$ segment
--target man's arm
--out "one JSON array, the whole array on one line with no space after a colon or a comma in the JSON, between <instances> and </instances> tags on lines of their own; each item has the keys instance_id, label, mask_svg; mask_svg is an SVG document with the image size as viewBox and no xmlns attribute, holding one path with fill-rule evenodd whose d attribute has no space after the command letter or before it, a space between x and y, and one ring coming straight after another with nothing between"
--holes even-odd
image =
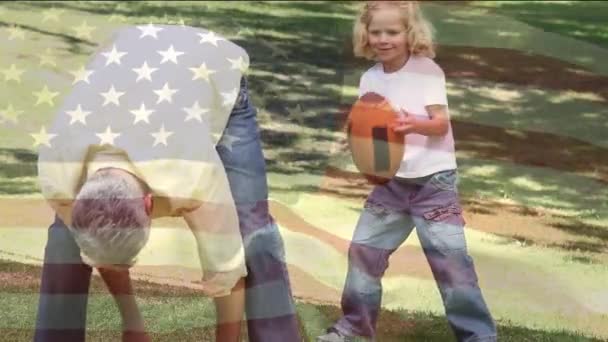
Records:
<instances>
[{"instance_id":1,"label":"man's arm","mask_svg":"<svg viewBox=\"0 0 608 342\"><path fill-rule=\"evenodd\" d=\"M149 342L151 340L145 331L144 322L136 302L133 291L129 270L125 268L103 267L99 267L98 270L108 289L117 303L121 315L123 326L123 342Z\"/></svg>"},{"instance_id":2,"label":"man's arm","mask_svg":"<svg viewBox=\"0 0 608 342\"><path fill-rule=\"evenodd\" d=\"M247 274L246 270L242 240L238 224L238 218L235 207L231 205L200 204L197 208L183 213L183 217L195 236L203 269L203 292L214 298L216 309L216 340L229 342L234 341L239 341L241 322L243 318L245 303L244 276Z\"/></svg>"},{"instance_id":3,"label":"man's arm","mask_svg":"<svg viewBox=\"0 0 608 342\"><path fill-rule=\"evenodd\" d=\"M243 243L239 228L238 216L234 204L204 203L200 203L193 209L182 212L184 218L195 237L204 275L203 280L203 286L208 285L209 295L220 295L214 290L227 294L236 284L238 280L247 275ZM219 273L223 276L213 276ZM206 284L205 280L210 281Z\"/></svg>"},{"instance_id":4,"label":"man's arm","mask_svg":"<svg viewBox=\"0 0 608 342\"><path fill-rule=\"evenodd\" d=\"M216 341L236 342L240 341L241 326L245 307L245 282L244 278L240 278L237 283L228 296L218 297L214 298L217 317L216 322Z\"/></svg>"},{"instance_id":5,"label":"man's arm","mask_svg":"<svg viewBox=\"0 0 608 342\"><path fill-rule=\"evenodd\" d=\"M47 201L56 214L62 221L66 226L70 228L72 219L71 219L73 200L50 199Z\"/></svg>"}]
</instances>

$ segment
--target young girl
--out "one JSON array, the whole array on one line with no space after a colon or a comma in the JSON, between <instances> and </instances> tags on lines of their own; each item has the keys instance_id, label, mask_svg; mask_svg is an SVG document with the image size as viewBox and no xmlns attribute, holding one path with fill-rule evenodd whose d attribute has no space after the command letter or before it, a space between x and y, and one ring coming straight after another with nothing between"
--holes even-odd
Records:
<instances>
[{"instance_id":1,"label":"young girl","mask_svg":"<svg viewBox=\"0 0 608 342\"><path fill-rule=\"evenodd\" d=\"M434 51L430 25L423 17L417 3L406 1L368 1L354 26L354 51L356 56L375 60L379 62L362 75L360 85L360 96L370 91L383 95L400 114L391 128L404 135L406 150L398 173L390 182L375 187L365 203L364 209L356 227L349 251L349 268L342 298L343 317L318 340L327 342L348 341L357 336L375 339L377 317L381 309L381 279L388 266L388 258L407 238L415 226L422 247L440 291L449 323L459 341L496 341L496 327L480 291L472 259L468 254L463 230L464 224L456 186L457 178L454 142L448 114L445 79L442 69L433 61Z\"/></svg>"}]
</instances>

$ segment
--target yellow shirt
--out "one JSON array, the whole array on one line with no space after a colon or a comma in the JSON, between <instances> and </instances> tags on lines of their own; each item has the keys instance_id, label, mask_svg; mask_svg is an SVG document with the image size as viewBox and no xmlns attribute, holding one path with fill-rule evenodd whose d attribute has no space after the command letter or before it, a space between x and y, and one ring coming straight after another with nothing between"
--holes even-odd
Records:
<instances>
[{"instance_id":1,"label":"yellow shirt","mask_svg":"<svg viewBox=\"0 0 608 342\"><path fill-rule=\"evenodd\" d=\"M240 233L237 213L223 166L220 164L213 168L214 173L210 178L201 179L200 187L206 189L212 202L201 203L205 208L196 213L198 221L203 223L198 227L190 227L195 237L201 264L204 271L223 272L242 272L243 277L247 274L244 259L244 252ZM167 216L181 216L202 205L197 199L168 197L163 191L159 192L154 184L163 183L162 168L156 171L151 167L139 168L137 164L132 163L125 152L116 148L106 146L104 147L91 149L85 162L84 173L88 179L97 171L104 168L119 168L131 173L147 184L153 192L154 202L152 217L155 218Z\"/></svg>"},{"instance_id":2,"label":"yellow shirt","mask_svg":"<svg viewBox=\"0 0 608 342\"><path fill-rule=\"evenodd\" d=\"M113 37L112 41L95 54L85 69L93 71L88 82L78 82L66 97L48 133L55 134L50 146L44 146L39 150L38 175L43 196L49 200L72 201L89 174L103 167L117 167L131 172L150 187L156 200L153 217L182 215L202 203L206 208L220 208L221 212L210 217L210 210L199 210L209 217L195 220L200 224L208 221L211 227L193 229L204 269L220 272L237 269L245 270L244 256L236 211L223 165L215 149L238 95L241 80L248 66L249 56L241 47L204 29L169 25L157 25L161 30L156 38L141 36L141 31L136 27L121 28ZM144 64L157 71L143 73ZM115 57L114 50L122 52L119 62ZM202 37L215 38L205 42Z\"/></svg>"}]
</instances>

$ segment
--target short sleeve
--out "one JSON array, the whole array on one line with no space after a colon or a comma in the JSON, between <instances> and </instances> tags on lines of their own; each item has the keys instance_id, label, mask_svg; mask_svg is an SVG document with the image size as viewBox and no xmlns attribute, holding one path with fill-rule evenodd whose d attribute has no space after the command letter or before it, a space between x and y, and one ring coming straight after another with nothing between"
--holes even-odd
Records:
<instances>
[{"instance_id":1,"label":"short sleeve","mask_svg":"<svg viewBox=\"0 0 608 342\"><path fill-rule=\"evenodd\" d=\"M245 259L243 243L239 228L237 212L235 207L230 205L222 205L204 204L189 215L184 215L191 229L196 241L201 265L203 272L238 272L244 277L247 273L245 263ZM192 218L192 214L199 217Z\"/></svg>"},{"instance_id":2,"label":"short sleeve","mask_svg":"<svg viewBox=\"0 0 608 342\"><path fill-rule=\"evenodd\" d=\"M359 98L370 91L371 87L370 81L369 78L368 73L364 73L361 77L360 79L359 86Z\"/></svg>"},{"instance_id":3,"label":"short sleeve","mask_svg":"<svg viewBox=\"0 0 608 342\"><path fill-rule=\"evenodd\" d=\"M424 81L425 85L424 90L424 106L435 105L448 105L446 89L446 85L445 76L441 73L426 76Z\"/></svg>"},{"instance_id":4,"label":"short sleeve","mask_svg":"<svg viewBox=\"0 0 608 342\"><path fill-rule=\"evenodd\" d=\"M208 200L200 202L191 207L182 214L195 237L203 272L241 272L244 277L246 271L243 244L239 226L239 221L236 207L231 192L227 176L223 168L217 168L214 175L210 178L204 178L199 186L205 189L209 194Z\"/></svg>"}]
</instances>

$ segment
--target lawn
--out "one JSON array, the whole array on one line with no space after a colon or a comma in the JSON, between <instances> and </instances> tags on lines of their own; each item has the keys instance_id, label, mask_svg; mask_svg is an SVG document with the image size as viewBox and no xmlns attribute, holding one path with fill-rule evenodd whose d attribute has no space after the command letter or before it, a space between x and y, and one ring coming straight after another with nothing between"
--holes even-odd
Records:
<instances>
[{"instance_id":1,"label":"lawn","mask_svg":"<svg viewBox=\"0 0 608 342\"><path fill-rule=\"evenodd\" d=\"M427 2L423 8L436 27L439 50L437 61L447 74L451 117L457 145L461 192L467 223L467 240L488 304L499 326L502 341L589 341L608 338L608 202L608 162L605 157L608 147L608 67L608 28L604 26L608 5L602 2ZM72 84L72 73L122 24L179 23L209 28L245 46L251 57L250 83L259 118L270 187L271 208L283 235L303 332L310 341L339 316L339 298L346 270L346 250L369 186L358 177L343 143L344 107L355 99L359 75L370 65L350 56L349 35L357 4L334 1L300 2L0 2L0 13L0 135L0 290L5 310L0 313L0 328L8 341L30 341L35 315L41 258L52 213L43 203L36 181L36 152L31 134L48 124ZM209 341L214 317L209 302L193 289L149 283L168 270L163 265L174 263L184 266L184 278L197 278L197 260L193 250L173 248L193 243L187 231L168 228L181 223L165 220L156 223L150 242L142 253L138 289L146 321L158 340ZM444 341L452 339L438 294L415 235L393 255L386 279L378 341ZM90 340L115 340L119 323L116 309L96 278L89 308ZM58 94L51 103L37 103L36 94L45 87ZM15 77L14 68L24 71Z\"/></svg>"},{"instance_id":2,"label":"lawn","mask_svg":"<svg viewBox=\"0 0 608 342\"><path fill-rule=\"evenodd\" d=\"M210 301L194 291L186 288L164 286L139 280L136 284L140 307L147 322L155 322L149 327L154 341L212 341L214 316ZM417 311L387 310L381 314L378 328L380 341L445 341L452 338L447 324L441 317L429 312ZM13 308L20 307L36 307L38 297L32 294L38 288L37 281L41 273L39 267L0 260L0 271L3 276L0 289L3 293L3 304ZM86 340L93 341L119 340L120 322L111 298L105 292L105 288L99 277L95 276L92 283L88 317L90 329ZM337 306L299 301L297 307L303 336L309 341L340 315ZM598 341L565 331L550 331L522 328L505 322L498 326L503 341ZM5 341L30 341L34 332L30 331L34 318L34 311L23 310L3 317L0 326Z\"/></svg>"}]
</instances>

